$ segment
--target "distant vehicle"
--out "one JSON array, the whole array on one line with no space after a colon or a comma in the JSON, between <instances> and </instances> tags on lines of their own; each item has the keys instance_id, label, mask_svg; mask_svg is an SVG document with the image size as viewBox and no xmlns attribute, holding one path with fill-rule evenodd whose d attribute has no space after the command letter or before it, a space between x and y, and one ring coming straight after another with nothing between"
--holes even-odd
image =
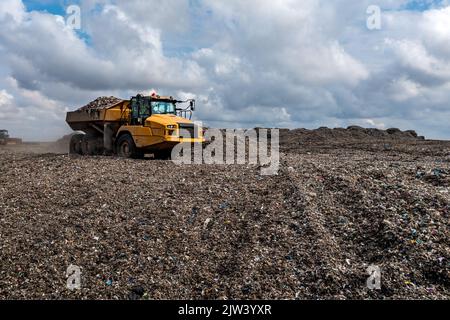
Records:
<instances>
[{"instance_id":1,"label":"distant vehicle","mask_svg":"<svg viewBox=\"0 0 450 320\"><path fill-rule=\"evenodd\" d=\"M11 138L9 135L9 134L8 130L6 130L2 129L1 131L0 129L0 145L12 145L23 144L22 139L18 138Z\"/></svg>"},{"instance_id":2,"label":"distant vehicle","mask_svg":"<svg viewBox=\"0 0 450 320\"><path fill-rule=\"evenodd\" d=\"M9 139L9 132L6 130L0 130L0 145L6 145Z\"/></svg>"}]
</instances>

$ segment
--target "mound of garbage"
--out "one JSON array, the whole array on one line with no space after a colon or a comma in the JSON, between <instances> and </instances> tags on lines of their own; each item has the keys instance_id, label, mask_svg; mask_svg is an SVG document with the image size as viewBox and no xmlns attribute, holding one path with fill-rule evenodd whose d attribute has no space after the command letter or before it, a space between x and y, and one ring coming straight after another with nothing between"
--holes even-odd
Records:
<instances>
[{"instance_id":1,"label":"mound of garbage","mask_svg":"<svg viewBox=\"0 0 450 320\"><path fill-rule=\"evenodd\" d=\"M124 100L113 96L108 97L104 96L105 97L100 97L92 101L86 105L78 109L78 110L82 111L94 109L102 109L110 107L123 101Z\"/></svg>"},{"instance_id":2,"label":"mound of garbage","mask_svg":"<svg viewBox=\"0 0 450 320\"><path fill-rule=\"evenodd\" d=\"M426 137L420 136L413 130L401 131L400 129L394 128L384 130L373 128L364 128L357 126L351 126L347 128L332 128L323 127L313 130L303 129L285 130L281 130L281 135L285 143L339 143L359 141L390 140L407 140L411 141L416 140L424 140Z\"/></svg>"},{"instance_id":3,"label":"mound of garbage","mask_svg":"<svg viewBox=\"0 0 450 320\"><path fill-rule=\"evenodd\" d=\"M373 152L382 152L407 153L411 155L426 154L432 149L434 154L445 155L445 149L450 142L440 141L426 140L424 136L419 136L415 131L411 130L402 131L402 130L395 128L384 130L373 128L364 128L356 126L351 126L347 128L334 128L334 129L323 127L314 130L302 129L295 129L291 130L285 129L280 130L280 146L281 150L299 153L332 151L337 149L344 150L355 150L355 149Z\"/></svg>"},{"instance_id":4,"label":"mound of garbage","mask_svg":"<svg viewBox=\"0 0 450 320\"><path fill-rule=\"evenodd\" d=\"M279 175L262 176L260 167L252 165L198 165L178 166L169 161L126 160L112 157L74 157L51 154L0 153L0 199L0 299L436 299L450 299L450 190L450 161L439 154L450 151L450 146L435 142L422 145L415 145L416 150L425 149L412 155L392 151L384 153L355 149L334 148L324 145L312 153L282 152ZM67 286L67 270L71 265L81 269L80 289L70 290ZM369 287L371 277L370 270L378 270L380 289Z\"/></svg>"}]
</instances>

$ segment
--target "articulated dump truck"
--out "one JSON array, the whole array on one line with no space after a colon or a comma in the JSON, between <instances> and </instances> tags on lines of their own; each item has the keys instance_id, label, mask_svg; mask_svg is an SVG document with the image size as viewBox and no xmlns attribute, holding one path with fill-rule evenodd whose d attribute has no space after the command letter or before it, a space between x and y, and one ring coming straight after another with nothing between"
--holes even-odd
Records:
<instances>
[{"instance_id":1,"label":"articulated dump truck","mask_svg":"<svg viewBox=\"0 0 450 320\"><path fill-rule=\"evenodd\" d=\"M1 131L0 129L0 145L19 145L23 143L21 138L11 138L9 135L9 134L8 130L6 130L2 129Z\"/></svg>"},{"instance_id":2,"label":"articulated dump truck","mask_svg":"<svg viewBox=\"0 0 450 320\"><path fill-rule=\"evenodd\" d=\"M141 158L148 154L153 154L155 158L164 159L170 158L171 152L175 145L182 143L204 143L202 128L191 122L192 113L195 108L195 100L178 101L171 97L164 97L155 95L149 96L138 95L128 100L123 100L107 107L95 108L82 108L76 111L67 113L66 121L73 130L83 132L72 136L70 143L70 153L82 155L116 155L127 158ZM189 107L182 109L177 106L189 102Z\"/></svg>"}]
</instances>

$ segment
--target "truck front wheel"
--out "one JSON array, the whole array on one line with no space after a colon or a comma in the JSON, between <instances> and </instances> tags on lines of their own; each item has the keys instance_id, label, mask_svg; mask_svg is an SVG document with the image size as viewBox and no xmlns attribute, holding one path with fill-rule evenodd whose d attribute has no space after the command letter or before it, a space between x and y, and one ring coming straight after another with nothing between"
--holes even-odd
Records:
<instances>
[{"instance_id":1,"label":"truck front wheel","mask_svg":"<svg viewBox=\"0 0 450 320\"><path fill-rule=\"evenodd\" d=\"M117 145L117 152L120 157L127 158L136 158L138 153L137 150L136 146L133 139L130 134L126 134L121 136L118 140Z\"/></svg>"}]
</instances>

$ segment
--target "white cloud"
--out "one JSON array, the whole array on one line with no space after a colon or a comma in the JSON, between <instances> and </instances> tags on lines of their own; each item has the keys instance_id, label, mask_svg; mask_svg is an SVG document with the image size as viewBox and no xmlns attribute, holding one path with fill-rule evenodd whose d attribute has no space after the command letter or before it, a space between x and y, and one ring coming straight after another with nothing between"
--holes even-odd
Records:
<instances>
[{"instance_id":1,"label":"white cloud","mask_svg":"<svg viewBox=\"0 0 450 320\"><path fill-rule=\"evenodd\" d=\"M12 18L15 22L19 22L22 21L24 14L25 9L23 3L19 0L2 0L0 3L0 20L5 20L10 19Z\"/></svg>"},{"instance_id":2,"label":"white cloud","mask_svg":"<svg viewBox=\"0 0 450 320\"><path fill-rule=\"evenodd\" d=\"M386 44L393 49L399 63L410 70L418 73L424 76L445 82L450 81L450 61L441 60L430 54L422 43L418 41L404 40L393 40L387 39Z\"/></svg>"},{"instance_id":3,"label":"white cloud","mask_svg":"<svg viewBox=\"0 0 450 320\"><path fill-rule=\"evenodd\" d=\"M57 133L68 129L63 120L65 109L75 107L105 93L126 97L135 93L154 89L163 94L180 93L181 98L194 97L198 99L197 118L216 126L299 126L344 125L353 123L379 127L390 126L409 127L423 133L450 137L450 130L444 115L448 113L450 78L450 23L450 5L446 3L423 12L402 10L408 0L380 0L378 4L384 9L382 30L373 32L366 28L366 10L371 1L278 0L274 1L251 0L167 1L82 0L82 36L64 25L64 18L43 12L27 12L20 0L5 0L0 2L0 75L13 81L0 80L0 92L5 100L7 94L13 98L1 106L4 111L17 109L20 116L38 119L44 113L51 113L49 124Z\"/></svg>"},{"instance_id":4,"label":"white cloud","mask_svg":"<svg viewBox=\"0 0 450 320\"><path fill-rule=\"evenodd\" d=\"M450 47L449 43L450 35L450 6L442 9L436 9L430 10L424 13L419 25L419 29L423 34L423 38L428 47L436 54L444 58L448 61L450 57Z\"/></svg>"},{"instance_id":5,"label":"white cloud","mask_svg":"<svg viewBox=\"0 0 450 320\"><path fill-rule=\"evenodd\" d=\"M3 86L8 87L8 90L4 89L0 90L0 128L9 130L11 134L22 137L28 140L51 140L62 135L68 131L67 127L61 121L64 117L68 109L61 107L63 103L48 98L38 91L20 88L16 80L11 78L6 78L3 83Z\"/></svg>"},{"instance_id":6,"label":"white cloud","mask_svg":"<svg viewBox=\"0 0 450 320\"><path fill-rule=\"evenodd\" d=\"M402 79L397 79L392 82L390 86L390 90L392 98L393 99L398 102L402 102L410 99L415 98L421 93L420 89L420 85L410 80L405 78L400 78Z\"/></svg>"},{"instance_id":7,"label":"white cloud","mask_svg":"<svg viewBox=\"0 0 450 320\"><path fill-rule=\"evenodd\" d=\"M5 107L9 105L10 105L14 98L13 96L9 94L6 90L0 90L0 107Z\"/></svg>"}]
</instances>

